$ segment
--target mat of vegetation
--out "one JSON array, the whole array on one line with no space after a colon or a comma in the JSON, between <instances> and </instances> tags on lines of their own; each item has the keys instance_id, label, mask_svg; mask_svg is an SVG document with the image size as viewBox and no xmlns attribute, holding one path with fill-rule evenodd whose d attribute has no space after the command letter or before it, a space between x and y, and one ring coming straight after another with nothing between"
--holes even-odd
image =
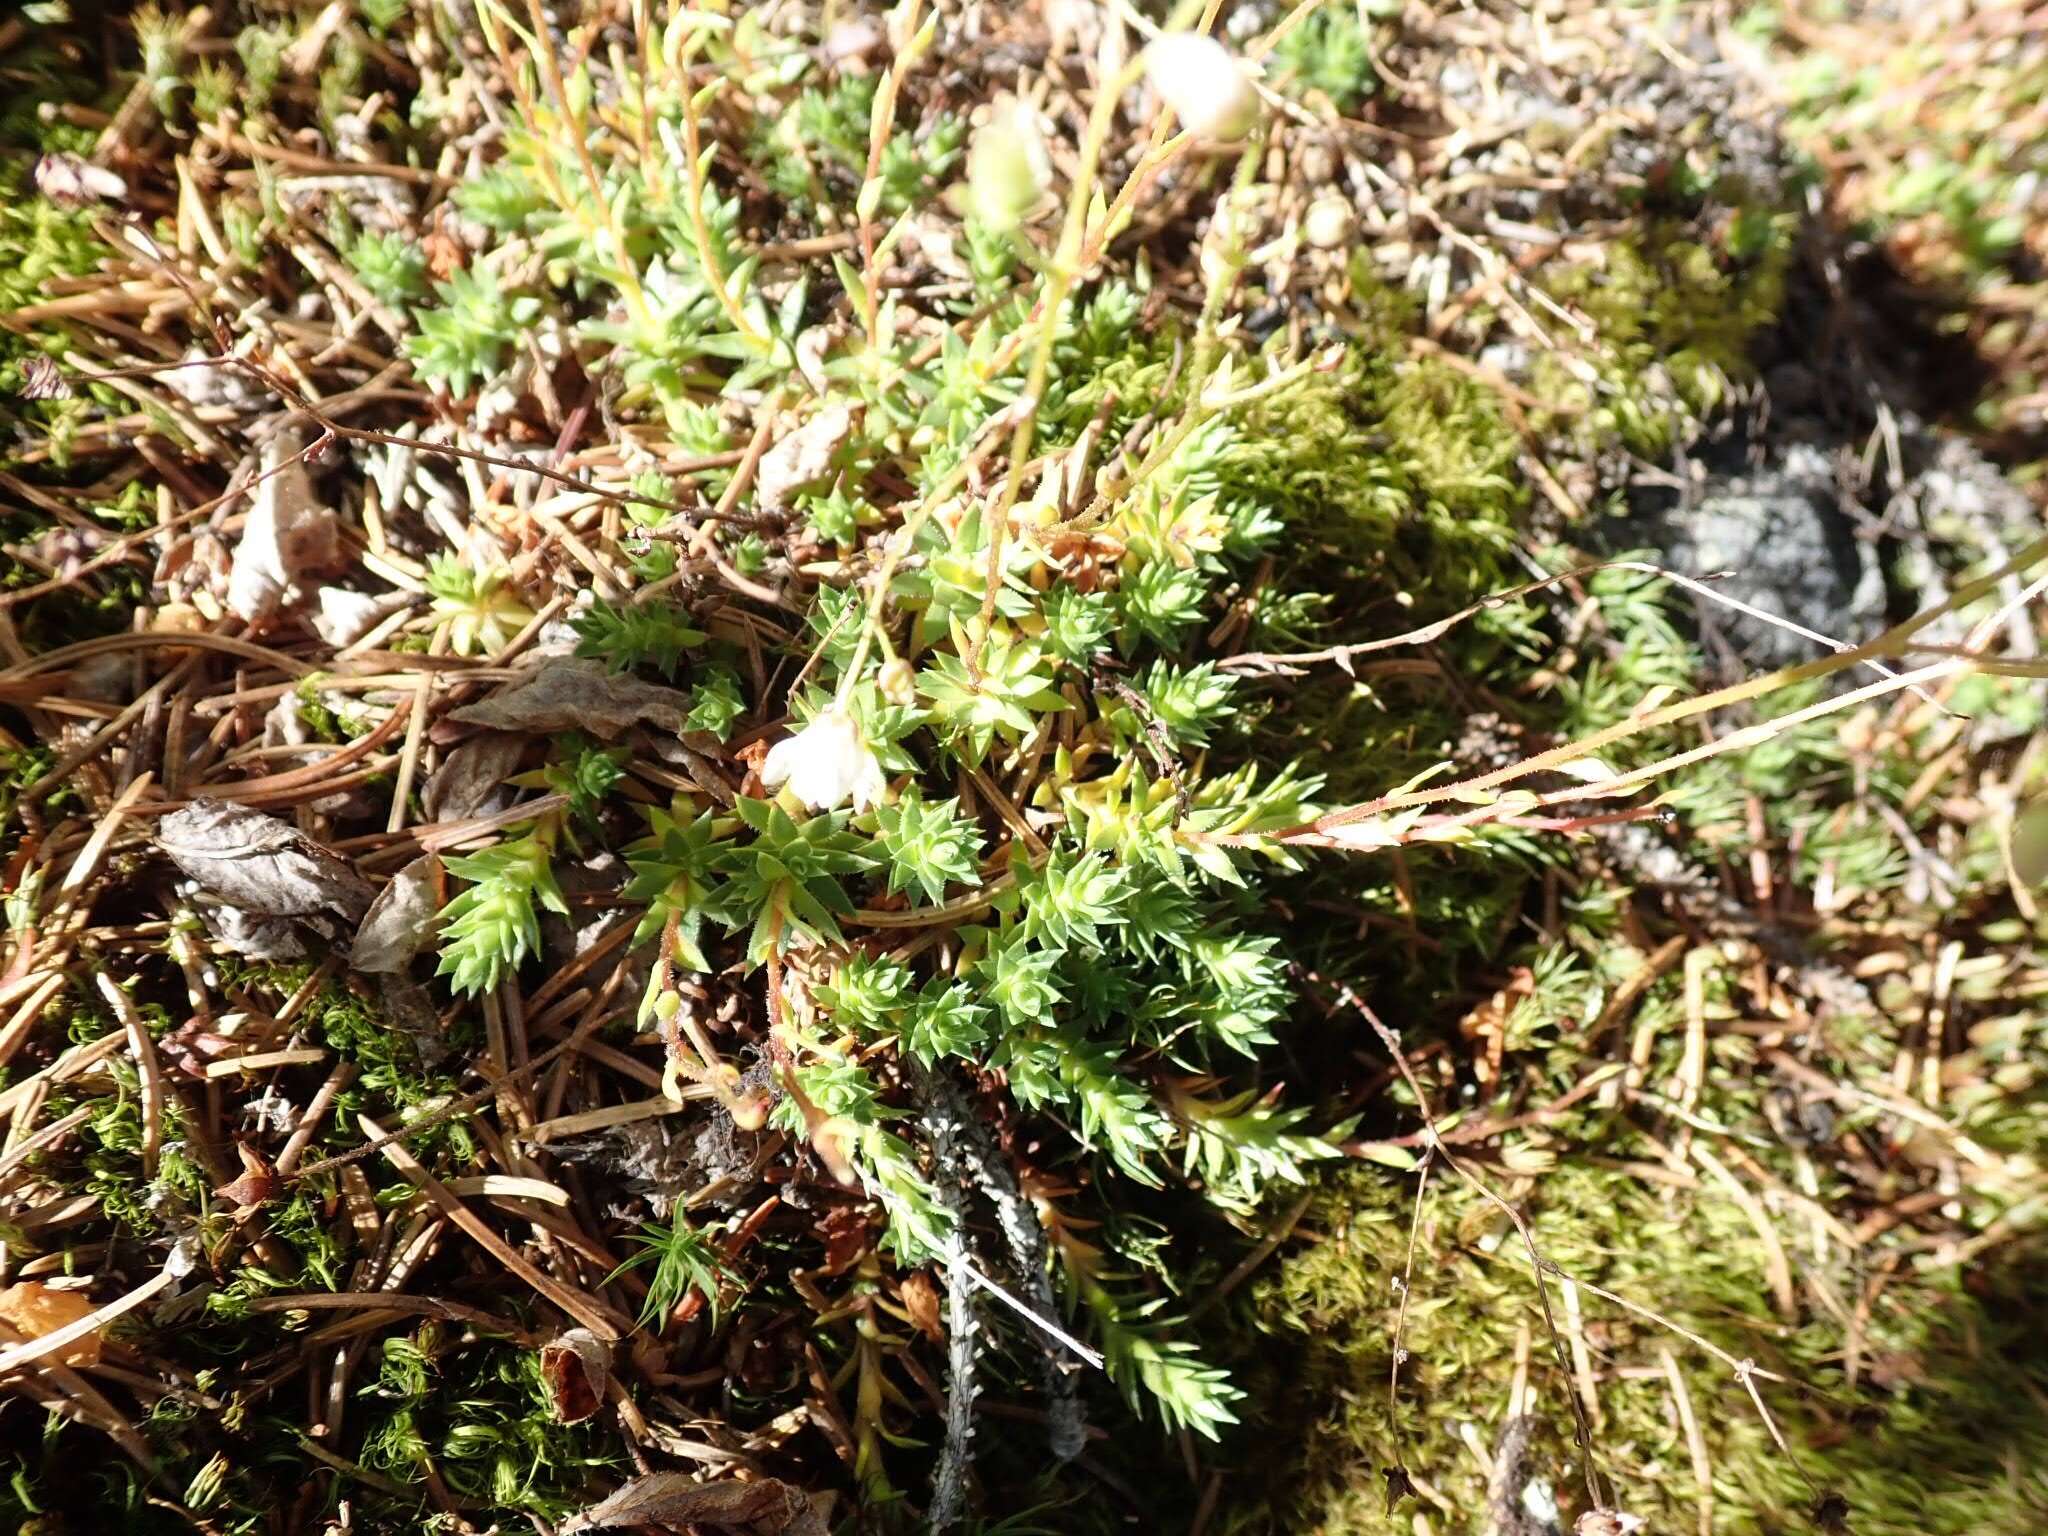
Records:
<instances>
[{"instance_id":1,"label":"mat of vegetation","mask_svg":"<svg viewBox=\"0 0 2048 1536\"><path fill-rule=\"evenodd\" d=\"M39 0L0 26L0 1518L24 1532L904 1531L2012 1533L2048 1522L2048 1254L2041 593L2040 44L2016 5L1918 11L1414 4L700 4L633 0Z\"/></svg>"}]
</instances>

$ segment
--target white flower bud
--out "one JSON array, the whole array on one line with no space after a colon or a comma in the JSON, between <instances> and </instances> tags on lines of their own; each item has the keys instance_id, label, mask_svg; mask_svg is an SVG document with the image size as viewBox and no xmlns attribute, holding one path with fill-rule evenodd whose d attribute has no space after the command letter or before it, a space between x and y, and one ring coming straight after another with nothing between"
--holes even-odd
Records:
<instances>
[{"instance_id":1,"label":"white flower bud","mask_svg":"<svg viewBox=\"0 0 2048 1536\"><path fill-rule=\"evenodd\" d=\"M1053 173L1050 156L1032 112L1019 102L998 102L987 122L976 131L968 153L966 212L993 230L1014 230L1035 209L1050 188Z\"/></svg>"},{"instance_id":2,"label":"white flower bud","mask_svg":"<svg viewBox=\"0 0 2048 1536\"><path fill-rule=\"evenodd\" d=\"M2018 812L2012 821L2011 842L2013 868L2021 881L2031 886L2048 885L2048 798L2037 798Z\"/></svg>"},{"instance_id":3,"label":"white flower bud","mask_svg":"<svg viewBox=\"0 0 2048 1536\"><path fill-rule=\"evenodd\" d=\"M1251 82L1240 63L1223 44L1204 34L1177 32L1160 35L1145 52L1147 81L1190 133L1202 138L1230 142L1245 138L1259 119L1260 103Z\"/></svg>"},{"instance_id":4,"label":"white flower bud","mask_svg":"<svg viewBox=\"0 0 2048 1536\"><path fill-rule=\"evenodd\" d=\"M915 673L910 664L901 657L894 657L881 668L879 683L881 694L889 703L901 707L908 707L916 702Z\"/></svg>"},{"instance_id":5,"label":"white flower bud","mask_svg":"<svg viewBox=\"0 0 2048 1536\"><path fill-rule=\"evenodd\" d=\"M1346 244L1351 234L1353 220L1351 207L1345 199L1332 195L1320 198L1308 209L1303 221L1303 234L1309 244L1320 249L1337 249Z\"/></svg>"},{"instance_id":6,"label":"white flower bud","mask_svg":"<svg viewBox=\"0 0 2048 1536\"><path fill-rule=\"evenodd\" d=\"M772 747L759 772L764 785L772 789L786 784L791 794L813 811L829 811L850 800L858 812L879 803L887 785L879 763L865 741L858 724L846 710L836 706L818 715L800 732Z\"/></svg>"}]
</instances>

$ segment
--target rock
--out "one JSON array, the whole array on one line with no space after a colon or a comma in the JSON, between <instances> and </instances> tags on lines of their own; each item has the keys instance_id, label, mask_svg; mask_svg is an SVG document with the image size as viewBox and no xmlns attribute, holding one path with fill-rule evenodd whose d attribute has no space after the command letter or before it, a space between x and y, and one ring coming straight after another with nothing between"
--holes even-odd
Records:
<instances>
[{"instance_id":1,"label":"rock","mask_svg":"<svg viewBox=\"0 0 2048 1536\"><path fill-rule=\"evenodd\" d=\"M2022 543L2038 527L2039 513L2026 491L1965 439L1941 436L1933 445L1907 493L1914 505L1910 515L1929 535L1977 546Z\"/></svg>"},{"instance_id":2,"label":"rock","mask_svg":"<svg viewBox=\"0 0 2048 1536\"><path fill-rule=\"evenodd\" d=\"M1886 592L1876 550L1858 537L1840 502L1835 474L1826 454L1807 444L1793 444L1756 469L1732 470L1720 449L1701 487L1680 497L1661 487L1631 497L1636 515L1607 526L1603 539L1610 549L1648 548L1654 561L1682 575L1707 580L1724 595L1836 641L1858 644L1881 632L1886 622ZM1717 638L1747 670L1762 671L1816 659L1826 650L1820 643L1700 598L1695 608L1711 658Z\"/></svg>"}]
</instances>

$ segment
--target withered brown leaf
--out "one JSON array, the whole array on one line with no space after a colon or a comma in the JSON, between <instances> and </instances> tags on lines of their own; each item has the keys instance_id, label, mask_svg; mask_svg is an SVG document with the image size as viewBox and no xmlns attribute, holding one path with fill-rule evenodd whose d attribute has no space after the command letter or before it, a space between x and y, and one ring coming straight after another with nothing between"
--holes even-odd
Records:
<instances>
[{"instance_id":1,"label":"withered brown leaf","mask_svg":"<svg viewBox=\"0 0 2048 1536\"><path fill-rule=\"evenodd\" d=\"M434 878L438 860L428 853L402 867L372 902L355 935L350 952L350 963L358 970L376 973L402 973L431 937L437 904L434 899Z\"/></svg>"},{"instance_id":2,"label":"withered brown leaf","mask_svg":"<svg viewBox=\"0 0 2048 1536\"><path fill-rule=\"evenodd\" d=\"M38 1281L19 1281L0 1290L0 1339L14 1334L24 1339L37 1339L75 1323L95 1312L95 1305L83 1291L61 1290ZM101 1351L101 1335L97 1331L84 1334L59 1350L54 1357L57 1363L72 1366L91 1366L98 1362Z\"/></svg>"},{"instance_id":3,"label":"withered brown leaf","mask_svg":"<svg viewBox=\"0 0 2048 1536\"><path fill-rule=\"evenodd\" d=\"M758 1536L827 1536L828 1528L819 1505L804 1490L777 1480L697 1482L680 1472L660 1472L636 1478L609 1497L569 1518L559 1528L560 1536L577 1536L580 1532L641 1525L678 1531L694 1525L713 1531Z\"/></svg>"},{"instance_id":4,"label":"withered brown leaf","mask_svg":"<svg viewBox=\"0 0 2048 1536\"><path fill-rule=\"evenodd\" d=\"M229 905L260 917L309 917L327 913L356 922L370 905L374 891L349 862L280 819L217 799L199 798L163 819L156 840L160 848L188 877Z\"/></svg>"},{"instance_id":5,"label":"withered brown leaf","mask_svg":"<svg viewBox=\"0 0 2048 1536\"><path fill-rule=\"evenodd\" d=\"M261 1153L246 1143L238 1143L237 1148L243 1168L242 1174L236 1179L214 1191L216 1198L235 1207L234 1218L238 1223L254 1213L278 1193L279 1181L274 1169Z\"/></svg>"},{"instance_id":6,"label":"withered brown leaf","mask_svg":"<svg viewBox=\"0 0 2048 1536\"><path fill-rule=\"evenodd\" d=\"M795 492L823 479L831 467L834 456L852 431L853 411L847 406L832 406L820 411L802 426L776 443L761 460L755 481L760 505L775 510L786 510Z\"/></svg>"},{"instance_id":7,"label":"withered brown leaf","mask_svg":"<svg viewBox=\"0 0 2048 1536\"><path fill-rule=\"evenodd\" d=\"M941 1318L941 1297L938 1289L926 1271L915 1271L903 1277L898 1288L899 1298L912 1323L934 1344L944 1344L946 1335Z\"/></svg>"},{"instance_id":8,"label":"withered brown leaf","mask_svg":"<svg viewBox=\"0 0 2048 1536\"><path fill-rule=\"evenodd\" d=\"M54 400L71 398L73 391L54 360L45 355L35 354L26 359L22 366L23 383L18 394L25 400Z\"/></svg>"},{"instance_id":9,"label":"withered brown leaf","mask_svg":"<svg viewBox=\"0 0 2048 1536\"><path fill-rule=\"evenodd\" d=\"M679 733L690 701L679 691L610 672L601 662L572 658L552 658L540 664L528 677L479 702L449 712L449 720L499 730L545 734L579 729L608 742L616 739L634 725L644 723Z\"/></svg>"},{"instance_id":10,"label":"withered brown leaf","mask_svg":"<svg viewBox=\"0 0 2048 1536\"><path fill-rule=\"evenodd\" d=\"M575 1328L544 1345L539 1353L542 1375L554 1416L568 1425L592 1418L602 1406L610 1378L609 1355L605 1345L589 1329Z\"/></svg>"}]
</instances>

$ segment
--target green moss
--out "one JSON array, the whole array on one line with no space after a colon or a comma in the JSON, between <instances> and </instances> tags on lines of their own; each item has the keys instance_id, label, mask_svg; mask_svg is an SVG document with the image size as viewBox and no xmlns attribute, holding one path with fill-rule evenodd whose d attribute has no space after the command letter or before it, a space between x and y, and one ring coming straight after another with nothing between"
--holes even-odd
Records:
<instances>
[{"instance_id":1,"label":"green moss","mask_svg":"<svg viewBox=\"0 0 2048 1536\"><path fill-rule=\"evenodd\" d=\"M1761 208L1734 210L1714 233L1703 236L1697 221L1648 214L1634 238L1620 237L1600 247L1595 261L1552 270L1544 280L1551 294L1591 322L1592 340L1573 340L1564 354L1545 352L1533 363L1533 393L1562 407L1555 424L1571 430L1586 447L1613 441L1646 458L1660 458L1694 422L1721 405L1731 384L1749 377L1749 342L1780 310L1791 253L1791 219Z\"/></svg>"},{"instance_id":2,"label":"green moss","mask_svg":"<svg viewBox=\"0 0 2048 1536\"><path fill-rule=\"evenodd\" d=\"M0 152L0 313L49 298L51 281L92 272L108 251L93 230L94 208L62 209L35 191L31 179L37 156L48 152L90 152L94 134L45 117L43 106L95 99L103 89L86 80L56 49L31 43L8 55L0 76ZM61 338L54 329L42 329L26 334L0 327L0 464L11 456L12 440L28 433L39 436L44 428L74 411L61 402L18 403L23 363L36 353L52 351Z\"/></svg>"},{"instance_id":3,"label":"green moss","mask_svg":"<svg viewBox=\"0 0 2048 1536\"><path fill-rule=\"evenodd\" d=\"M444 1036L437 1037L431 1061L423 1049L424 1040L402 1026L376 1001L332 981L308 1002L300 1016L315 1039L359 1070L356 1080L334 1098L334 1109L322 1131L322 1140L342 1151L361 1141L356 1115L367 1112L382 1123L395 1118L400 1124L429 1113L460 1094L454 1069L482 1044L480 1027L474 1019L458 1017ZM410 1143L416 1155L428 1160L444 1154L463 1164L475 1156L475 1142L461 1115L420 1132ZM301 967L264 965L251 967L247 982L279 997L291 996L311 973Z\"/></svg>"},{"instance_id":4,"label":"green moss","mask_svg":"<svg viewBox=\"0 0 2048 1536\"><path fill-rule=\"evenodd\" d=\"M430 1325L411 1334L384 1339L377 1367L357 1390L362 1418L360 1464L376 1477L421 1491L416 1501L361 1489L350 1491L352 1500L369 1508L372 1531L407 1532L432 1508L423 1485L430 1473L439 1475L460 1499L556 1519L578 1507L594 1473L621 1465L615 1439L592 1425L564 1425L553 1415L536 1352L496 1341L459 1341Z\"/></svg>"},{"instance_id":5,"label":"green moss","mask_svg":"<svg viewBox=\"0 0 2048 1536\"><path fill-rule=\"evenodd\" d=\"M1816 1315L1789 1326L1775 1318L1754 1228L1730 1199L1679 1194L1569 1159L1528 1190L1526 1206L1541 1252L1570 1273L1657 1309L1689 1330L1800 1385L1760 1384L1798 1464L1779 1451L1732 1369L1675 1334L1581 1292L1582 1333L1599 1376L1596 1463L1615 1504L1664 1532L1694 1529L1701 1492L1664 1356L1681 1371L1710 1465L1715 1532L1746 1536L1812 1531L1815 1502L1831 1491L1846 1500L1858 1536L2016 1536L2036 1530L2048 1497L2048 1422L2011 1408L2039 1396L2048 1358L2023 1318L2048 1295L2037 1251L1975 1275L1967 1292L1948 1273L1907 1274L1886 1290L1862 1342L1863 1380L1853 1394L1841 1378L1842 1328ZM1414 1180L1371 1168L1344 1173L1320 1189L1301 1230L1309 1234L1257 1290L1252 1310L1278 1353L1251 1382L1269 1443L1302 1446L1261 1491L1273 1505L1245 1510L1231 1528L1240 1532L1314 1529L1332 1536L1409 1530L1418 1509L1435 1532L1489 1531L1488 1473L1473 1448L1497 1449L1518 1366L1525 1359L1535 1433L1529 1468L1568 1513L1586 1504L1567 1395L1577 1388L1553 1361L1522 1246L1499 1213L1438 1168L1425 1201L1403 1342L1408 1352L1399 1407L1388 1409L1392 1330L1406 1258ZM1434 1493L1388 1514L1384 1468L1401 1464Z\"/></svg>"},{"instance_id":6,"label":"green moss","mask_svg":"<svg viewBox=\"0 0 2048 1536\"><path fill-rule=\"evenodd\" d=\"M1347 5L1321 7L1289 32L1273 51L1272 65L1284 87L1293 94L1321 93L1342 113L1352 113L1377 90L1378 80L1371 63L1374 44L1358 9Z\"/></svg>"},{"instance_id":7,"label":"green moss","mask_svg":"<svg viewBox=\"0 0 2048 1536\"><path fill-rule=\"evenodd\" d=\"M1802 1190L1845 1225L1919 1186L1914 1166L1895 1164L1869 1189L1866 1154L1898 1125L1863 1108L1788 1136L1784 1095L1742 1031L1710 1030L1699 1096L1682 1117L1670 1109L1689 1027L1681 982L1668 977L1645 994L1624 1032L1649 1048L1634 1108L1602 1108L1597 1094L1535 1126L1460 1151L1470 1168L1525 1214L1543 1259L1666 1320L1551 1283L1554 1315L1585 1349L1586 1371L1557 1365L1522 1241L1501 1210L1438 1162L1418 1204L1415 1174L1359 1165L1324 1180L1284 1250L1239 1307L1240 1347L1258 1363L1242 1375L1263 1440L1301 1448L1243 1495L1234 1531L1409 1532L1488 1532L1488 1468L1519 1376L1536 1426L1528 1468L1571 1518L1586 1500L1570 1405L1588 1370L1598 1383L1594 1462L1613 1503L1665 1532L1696 1529L1701 1488L1670 1373L1680 1374L1709 1468L1717 1536L1804 1536L1820 1498L1839 1495L1859 1536L2021 1536L2048 1507L2048 1417L2032 1409L2048 1386L2048 1353L2029 1320L2048 1295L2048 1254L2032 1236L1991 1250L1962 1271L1908 1232L1883 1232L1850 1251L1782 1191ZM1583 1023L1641 962L1615 930L1612 905L1600 898L1563 907L1566 941L1532 956L1529 994L1506 1013L1502 1088L1460 1101L1435 1083L1442 1122L1506 1116L1554 1101L1585 1073ZM1960 1088L1949 1109L1972 1142L2014 1162L1979 1174L1961 1215L1970 1230L2025 1216L2014 1184L2044 1147L2042 1047L2016 1021L1979 1028L1949 1065ZM1916 1000L1902 979L1869 1016L1837 1015L1811 1058L1840 1080L1882 1091ZM2027 1008L2039 990L1986 936L1974 942L1975 1007ZM1743 995L1736 968L1713 963L1700 979L1708 1017L1739 1016ZM1390 1407L1387 1385L1412 1223L1415 1234L1399 1399ZM1730 1362L1747 1359L1778 1377L1758 1386L1791 1451L1781 1452ZM1382 1469L1403 1465L1428 1492L1389 1515ZM1664 1160L1689 1142L1699 1150L1672 1176ZM1740 1200L1710 1162L1731 1170L1749 1196ZM1374 1134L1411 1126L1412 1111Z\"/></svg>"}]
</instances>

